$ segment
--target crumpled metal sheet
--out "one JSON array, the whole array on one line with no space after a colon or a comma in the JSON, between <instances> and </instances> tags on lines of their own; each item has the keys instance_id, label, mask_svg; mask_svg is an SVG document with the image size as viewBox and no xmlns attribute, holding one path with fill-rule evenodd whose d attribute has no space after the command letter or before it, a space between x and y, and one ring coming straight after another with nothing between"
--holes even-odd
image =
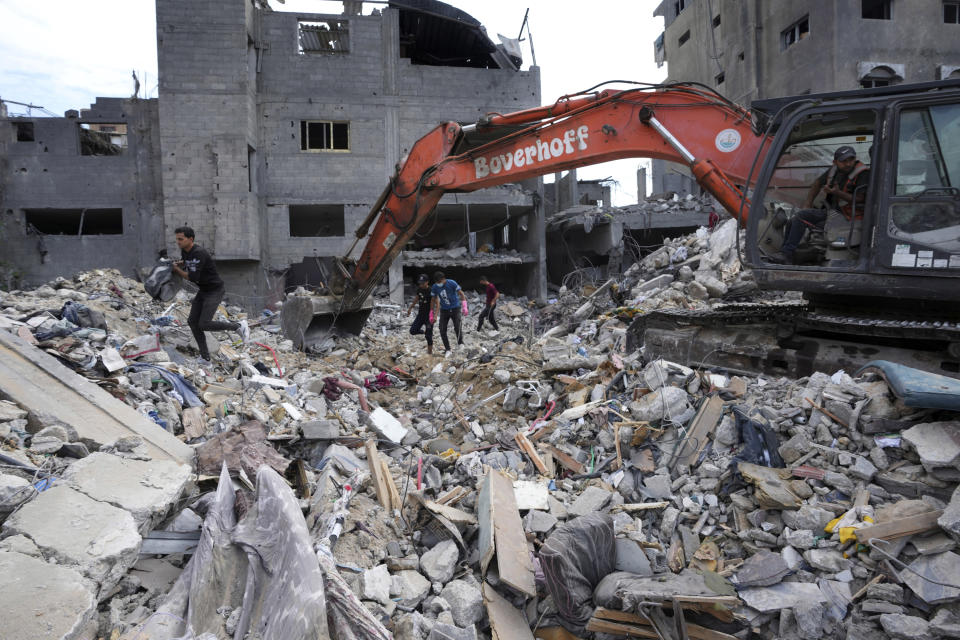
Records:
<instances>
[{"instance_id":1,"label":"crumpled metal sheet","mask_svg":"<svg viewBox=\"0 0 960 640\"><path fill-rule=\"evenodd\" d=\"M895 395L902 400L905 406L913 408L927 408L960 411L960 381L949 377L916 369L897 363L877 359L868 363L857 372L858 376L866 372L873 371L881 374Z\"/></svg>"},{"instance_id":2,"label":"crumpled metal sheet","mask_svg":"<svg viewBox=\"0 0 960 640\"><path fill-rule=\"evenodd\" d=\"M218 473L222 464L226 463L231 473L236 475L241 469L251 478L258 474L258 469L263 465L268 465L280 474L285 473L290 461L280 455L266 440L266 430L260 421L253 420L242 424L227 432L215 436L197 448L197 472L202 475L212 475Z\"/></svg>"}]
</instances>

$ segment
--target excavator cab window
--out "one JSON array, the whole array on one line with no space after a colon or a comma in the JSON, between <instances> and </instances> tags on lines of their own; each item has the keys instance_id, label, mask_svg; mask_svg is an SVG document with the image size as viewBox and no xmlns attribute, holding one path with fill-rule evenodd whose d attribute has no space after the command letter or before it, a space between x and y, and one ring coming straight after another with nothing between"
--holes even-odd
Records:
<instances>
[{"instance_id":1,"label":"excavator cab window","mask_svg":"<svg viewBox=\"0 0 960 640\"><path fill-rule=\"evenodd\" d=\"M888 264L894 267L919 268L941 268L960 267L960 256L952 257L960 252L960 103L904 108L900 113L895 162L895 180L889 206L889 235L897 242ZM934 254L943 251L947 255L937 258Z\"/></svg>"},{"instance_id":2,"label":"excavator cab window","mask_svg":"<svg viewBox=\"0 0 960 640\"><path fill-rule=\"evenodd\" d=\"M863 220L871 173L874 132L878 118L875 109L815 113L796 121L777 158L771 177L763 196L763 217L758 223L757 242L761 258L768 263L794 266L848 268L858 263ZM848 146L854 151L857 164L843 167L849 174L835 168L834 155L837 150ZM815 186L825 184L849 191L853 197L852 203L830 195Z\"/></svg>"}]
</instances>

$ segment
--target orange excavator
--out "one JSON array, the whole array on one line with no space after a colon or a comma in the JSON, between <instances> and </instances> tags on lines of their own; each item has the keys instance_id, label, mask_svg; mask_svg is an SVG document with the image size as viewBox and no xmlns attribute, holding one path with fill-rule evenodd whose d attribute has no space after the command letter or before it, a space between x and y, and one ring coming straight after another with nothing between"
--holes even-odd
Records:
<instances>
[{"instance_id":1,"label":"orange excavator","mask_svg":"<svg viewBox=\"0 0 960 640\"><path fill-rule=\"evenodd\" d=\"M806 374L824 361L849 367L876 353L876 345L913 354L896 353L901 361L953 376L960 371L960 116L960 80L755 101L748 111L705 86L687 83L592 91L563 97L552 105L487 118L468 126L446 121L416 142L358 230L353 247L337 263L338 277L327 300L303 299L284 307L284 332L304 347L334 324L357 332L369 313L369 295L445 193L465 192L626 157L658 158L687 165L697 182L746 228L746 241L737 247L761 289L803 292L805 301L792 304L733 305L697 314L682 310L644 315L630 330L634 339L650 344L656 331L700 333L704 355L688 348L676 359L698 362L720 342L729 345L731 327L750 327L750 336L739 335L742 353L727 353L726 363L743 370ZM802 207L811 184L832 165L834 149L849 145L870 169L869 178L853 195L852 211L830 211L823 226L808 230L790 265L774 259L790 220ZM758 322L771 326L774 338L761 344L755 337ZM358 259L348 258L362 239L367 240ZM825 343L817 337L827 334L843 339ZM671 355L662 339L657 349L666 357ZM906 336L916 339L917 345L903 343Z\"/></svg>"}]
</instances>

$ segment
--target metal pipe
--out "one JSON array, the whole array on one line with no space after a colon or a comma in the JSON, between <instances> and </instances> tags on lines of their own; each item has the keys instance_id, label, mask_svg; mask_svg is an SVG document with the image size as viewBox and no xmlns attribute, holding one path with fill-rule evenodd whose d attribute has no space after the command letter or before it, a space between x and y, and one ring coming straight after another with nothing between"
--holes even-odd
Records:
<instances>
[{"instance_id":1,"label":"metal pipe","mask_svg":"<svg viewBox=\"0 0 960 640\"><path fill-rule=\"evenodd\" d=\"M661 123L657 119L651 115L645 122L653 127L665 140L668 144L684 158L687 162L692 164L695 160L695 156L690 151L686 149L680 141Z\"/></svg>"}]
</instances>

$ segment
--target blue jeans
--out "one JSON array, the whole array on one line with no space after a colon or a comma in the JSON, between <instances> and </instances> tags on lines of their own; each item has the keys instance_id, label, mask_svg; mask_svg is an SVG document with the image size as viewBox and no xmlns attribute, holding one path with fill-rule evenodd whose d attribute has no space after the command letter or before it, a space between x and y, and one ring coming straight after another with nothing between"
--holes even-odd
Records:
<instances>
[{"instance_id":1,"label":"blue jeans","mask_svg":"<svg viewBox=\"0 0 960 640\"><path fill-rule=\"evenodd\" d=\"M828 211L820 209L805 209L798 212L794 217L789 220L784 237L784 241L781 249L782 253L791 258L795 252L807 229L813 227L813 228L822 229L827 218Z\"/></svg>"}]
</instances>

